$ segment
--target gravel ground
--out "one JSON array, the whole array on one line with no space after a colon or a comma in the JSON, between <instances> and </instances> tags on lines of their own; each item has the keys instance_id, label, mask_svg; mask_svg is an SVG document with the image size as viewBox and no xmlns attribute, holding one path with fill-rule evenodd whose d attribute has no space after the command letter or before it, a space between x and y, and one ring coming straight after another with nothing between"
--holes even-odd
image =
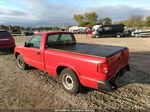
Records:
<instances>
[{"instance_id":1,"label":"gravel ground","mask_svg":"<svg viewBox=\"0 0 150 112\"><path fill-rule=\"evenodd\" d=\"M86 43L99 44L110 45L125 46L129 47L130 51L130 61L131 71L126 73L119 81L119 89L113 92L105 93L99 91L88 88L83 88L81 92L75 95L67 94L62 88L60 84L58 79L44 72L34 68L31 68L25 71L22 70L17 67L15 58L13 54L3 53L0 54L0 109L58 109L52 111L60 111L60 109L65 109L75 111L80 111L79 109L86 111L86 110L94 112L95 111L109 112L111 111L115 112L117 111L122 112L126 111L137 112L148 112L150 109L150 67L150 38L104 38L96 39L90 38L90 36L86 37L85 35L76 35L77 41L81 43ZM25 42L30 37L25 37L14 37L17 45Z\"/></svg>"}]
</instances>

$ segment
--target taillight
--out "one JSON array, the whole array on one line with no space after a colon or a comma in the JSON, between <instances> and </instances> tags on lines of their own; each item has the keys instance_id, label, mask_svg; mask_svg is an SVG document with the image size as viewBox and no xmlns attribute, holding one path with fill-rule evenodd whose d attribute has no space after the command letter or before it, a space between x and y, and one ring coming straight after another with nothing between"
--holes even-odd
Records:
<instances>
[{"instance_id":1,"label":"taillight","mask_svg":"<svg viewBox=\"0 0 150 112\"><path fill-rule=\"evenodd\" d=\"M108 64L106 63L101 63L103 64L98 64L97 68L97 72L102 73L103 73L107 74L108 72Z\"/></svg>"}]
</instances>

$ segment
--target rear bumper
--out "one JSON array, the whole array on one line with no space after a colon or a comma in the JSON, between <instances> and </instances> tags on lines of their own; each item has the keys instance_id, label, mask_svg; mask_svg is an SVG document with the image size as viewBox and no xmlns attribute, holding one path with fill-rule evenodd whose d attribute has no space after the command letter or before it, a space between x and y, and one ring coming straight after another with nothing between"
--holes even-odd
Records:
<instances>
[{"instance_id":1,"label":"rear bumper","mask_svg":"<svg viewBox=\"0 0 150 112\"><path fill-rule=\"evenodd\" d=\"M130 71L130 68L128 64L127 66L120 70L115 77L114 76L111 80L107 81L98 81L98 89L102 91L109 91L107 92L113 91L117 89L116 81L117 83L117 81L125 72Z\"/></svg>"}]
</instances>

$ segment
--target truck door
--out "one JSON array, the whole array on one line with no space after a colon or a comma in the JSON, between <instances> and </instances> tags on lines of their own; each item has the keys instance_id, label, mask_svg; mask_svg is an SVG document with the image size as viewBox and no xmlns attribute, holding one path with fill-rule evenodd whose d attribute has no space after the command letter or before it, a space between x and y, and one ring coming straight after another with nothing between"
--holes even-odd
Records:
<instances>
[{"instance_id":1,"label":"truck door","mask_svg":"<svg viewBox=\"0 0 150 112\"><path fill-rule=\"evenodd\" d=\"M30 65L40 69L44 70L44 65L42 60L42 56L40 46L42 38L42 35L36 34L38 35L34 35L26 44L31 45L29 46L24 48L24 50L23 57L27 64L28 63Z\"/></svg>"}]
</instances>

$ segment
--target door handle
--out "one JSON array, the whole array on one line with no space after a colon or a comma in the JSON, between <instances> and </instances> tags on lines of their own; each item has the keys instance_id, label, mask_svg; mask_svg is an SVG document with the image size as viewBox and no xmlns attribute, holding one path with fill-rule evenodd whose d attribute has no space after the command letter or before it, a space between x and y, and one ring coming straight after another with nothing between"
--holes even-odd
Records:
<instances>
[{"instance_id":1,"label":"door handle","mask_svg":"<svg viewBox=\"0 0 150 112\"><path fill-rule=\"evenodd\" d=\"M38 55L40 55L40 52L37 52Z\"/></svg>"}]
</instances>

